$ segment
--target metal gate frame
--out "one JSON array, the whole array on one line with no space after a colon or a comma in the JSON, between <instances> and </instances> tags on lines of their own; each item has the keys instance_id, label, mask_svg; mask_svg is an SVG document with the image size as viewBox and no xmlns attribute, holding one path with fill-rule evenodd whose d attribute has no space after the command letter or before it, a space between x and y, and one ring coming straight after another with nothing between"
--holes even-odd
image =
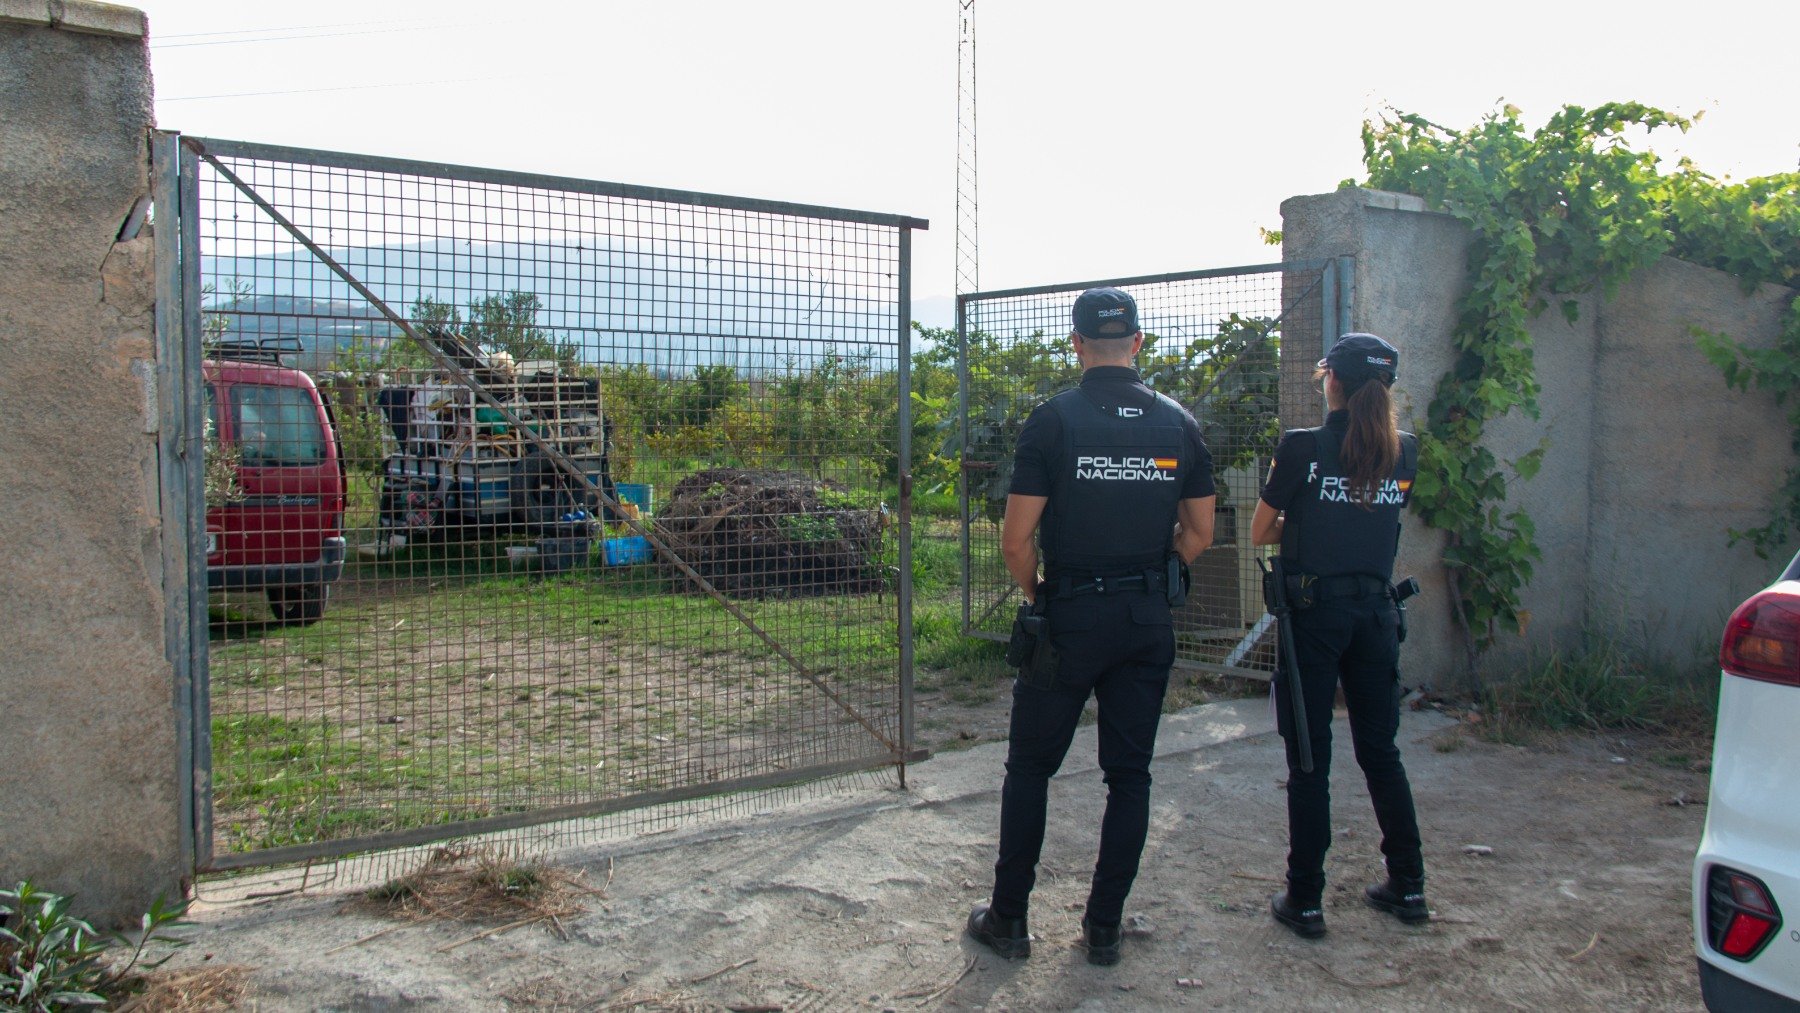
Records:
<instances>
[{"instance_id":1,"label":"metal gate frame","mask_svg":"<svg viewBox=\"0 0 1800 1013\"><path fill-rule=\"evenodd\" d=\"M979 605L974 580L970 471L981 464L969 461L970 429L969 328L972 308L982 303L1023 297L1066 295L1071 299L1085 289L1104 286L1129 289L1177 283L1273 274L1282 275L1281 312L1274 320L1278 324L1317 293L1320 321L1318 333L1321 348L1329 347L1352 318L1354 263L1352 256L1337 257L1056 284L962 294L957 297L958 397L961 480L958 485L961 532L962 631L965 636L1003 642L1006 634L983 625L1001 611L1017 590L1010 582L1001 596ZM1259 644L1271 638L1272 618L1266 613L1246 626L1243 637L1223 660L1215 662L1183 656L1179 648L1174 667L1268 681L1271 671L1249 663ZM1233 543L1240 568L1268 550ZM1278 369L1284 390L1290 368L1283 359ZM1058 340L1065 334L1045 332L1043 340ZM1275 446L1271 443L1260 457L1272 458ZM1310 376L1313 358L1306 356L1305 373ZM1284 341L1283 352L1293 347ZM1283 411L1290 409L1283 396Z\"/></svg>"},{"instance_id":2,"label":"metal gate frame","mask_svg":"<svg viewBox=\"0 0 1800 1013\"><path fill-rule=\"evenodd\" d=\"M928 221L907 216L181 135L155 130L151 144L156 253L160 506L169 536L164 538L165 638L174 673L183 852L198 873L263 866L399 847L775 786L886 766L896 766L904 788L907 764L929 755L914 746L911 421L911 230L928 228ZM204 161L436 362L436 366L501 415L565 474L606 507L797 674L862 727L882 750L868 757L488 817L239 853L213 853L208 605L204 508L201 247L199 173ZM772 636L560 450L541 437L463 368L221 161L221 157L264 159L343 169L416 174L450 180L559 189L589 195L882 226L896 230L897 527L898 735L891 738Z\"/></svg>"}]
</instances>

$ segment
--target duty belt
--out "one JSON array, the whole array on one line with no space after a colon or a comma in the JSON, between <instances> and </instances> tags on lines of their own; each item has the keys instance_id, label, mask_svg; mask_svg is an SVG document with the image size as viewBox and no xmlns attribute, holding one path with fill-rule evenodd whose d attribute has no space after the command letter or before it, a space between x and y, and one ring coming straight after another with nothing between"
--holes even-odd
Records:
<instances>
[{"instance_id":1,"label":"duty belt","mask_svg":"<svg viewBox=\"0 0 1800 1013\"><path fill-rule=\"evenodd\" d=\"M1299 575L1297 579L1310 584L1316 600L1327 600L1339 598L1392 597L1393 585L1384 579L1365 575L1355 575L1324 577L1317 577L1309 575Z\"/></svg>"},{"instance_id":2,"label":"duty belt","mask_svg":"<svg viewBox=\"0 0 1800 1013\"><path fill-rule=\"evenodd\" d=\"M1105 594L1130 590L1152 592L1166 590L1166 581L1161 573L1146 570L1140 572L1116 576L1060 577L1054 581L1047 581L1045 586L1051 599L1063 599L1093 594Z\"/></svg>"}]
</instances>

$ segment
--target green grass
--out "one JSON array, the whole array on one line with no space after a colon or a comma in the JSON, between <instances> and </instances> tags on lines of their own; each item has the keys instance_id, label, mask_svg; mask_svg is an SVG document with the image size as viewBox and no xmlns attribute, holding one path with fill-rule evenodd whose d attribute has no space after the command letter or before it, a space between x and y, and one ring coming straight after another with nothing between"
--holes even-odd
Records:
<instances>
[{"instance_id":1,"label":"green grass","mask_svg":"<svg viewBox=\"0 0 1800 1013\"><path fill-rule=\"evenodd\" d=\"M953 490L933 493L915 492L913 499L913 508L915 516L957 520L960 516L960 504L958 494Z\"/></svg>"},{"instance_id":2,"label":"green grass","mask_svg":"<svg viewBox=\"0 0 1800 1013\"><path fill-rule=\"evenodd\" d=\"M253 714L214 719L212 731L215 832L220 848L233 853L482 817L498 811L497 799L588 794L614 784L614 775L595 772L593 755L574 754L583 770L520 763L518 758L497 756L476 747L442 748L398 734L375 735L376 742L360 738L354 730L320 720L300 720Z\"/></svg>"},{"instance_id":3,"label":"green grass","mask_svg":"<svg viewBox=\"0 0 1800 1013\"><path fill-rule=\"evenodd\" d=\"M813 691L715 600L673 591L652 566L584 569L555 577L512 571L492 554L470 554L461 546L424 544L382 561L359 560L320 624L289 628L244 618L214 624L212 649L214 810L219 849L236 852L471 818L556 800L665 782L674 747L685 735L755 734ZM898 659L893 596L877 595L741 600L734 603L807 667L840 689L891 685ZM619 660L656 657L659 665L694 667L701 696L691 698L627 681L618 662L586 674L528 659L509 670L505 658L543 644L609 644ZM955 576L955 550L921 537L918 564L922 572ZM306 710L277 715L273 709L301 706L300 700L324 701L327 721ZM749 699L728 706L703 696L707 692L746 693ZM412 715L405 724L374 723L374 715ZM941 598L952 592L939 575L927 592ZM446 704L446 691L466 694L467 704ZM491 689L471 687L499 674Z\"/></svg>"},{"instance_id":4,"label":"green grass","mask_svg":"<svg viewBox=\"0 0 1800 1013\"><path fill-rule=\"evenodd\" d=\"M356 805L326 806L324 800L388 793L419 774L405 755L385 756L357 739L343 737L341 731L326 721L290 719L271 715L253 714L216 718L212 724L214 807L219 817L221 835L231 850L273 847L375 830L391 823L392 814L380 808Z\"/></svg>"},{"instance_id":5,"label":"green grass","mask_svg":"<svg viewBox=\"0 0 1800 1013\"><path fill-rule=\"evenodd\" d=\"M1434 752L1442 754L1454 753L1460 751L1466 743L1466 737L1461 727L1451 727L1432 736L1428 740Z\"/></svg>"},{"instance_id":6,"label":"green grass","mask_svg":"<svg viewBox=\"0 0 1800 1013\"><path fill-rule=\"evenodd\" d=\"M1652 754L1651 759L1656 765L1671 769L1677 769L1684 770L1693 769L1697 761L1695 756L1686 752L1676 752L1670 753L1665 752Z\"/></svg>"},{"instance_id":7,"label":"green grass","mask_svg":"<svg viewBox=\"0 0 1800 1013\"><path fill-rule=\"evenodd\" d=\"M1617 639L1599 638L1578 654L1554 652L1519 675L1486 690L1480 700L1487 717L1480 727L1485 738L1516 743L1541 732L1630 730L1700 736L1709 735L1717 712L1717 673L1697 663L1685 668L1645 665Z\"/></svg>"},{"instance_id":8,"label":"green grass","mask_svg":"<svg viewBox=\"0 0 1800 1013\"><path fill-rule=\"evenodd\" d=\"M570 640L585 637L618 637L639 645L712 654L761 650L761 641L708 596L674 593L646 567L600 569L548 580L508 573L449 582L435 588L423 583L400 593L358 600L352 592L333 602L326 622L291 629L259 624L245 633L223 625L215 629L214 669L228 680L267 682L281 678L270 670L270 654L326 662L339 669L376 669L378 658L423 647L442 635L445 622L455 622L458 639ZM877 665L894 656L894 619L891 597L857 596L736 601L735 605L810 668L846 672Z\"/></svg>"},{"instance_id":9,"label":"green grass","mask_svg":"<svg viewBox=\"0 0 1800 1013\"><path fill-rule=\"evenodd\" d=\"M941 692L954 704L977 706L989 702L1010 689L1012 674L1004 659L1005 645L992 641L962 636L960 630L960 604L925 604L915 609L914 624L915 648L915 688L927 692Z\"/></svg>"},{"instance_id":10,"label":"green grass","mask_svg":"<svg viewBox=\"0 0 1800 1013\"><path fill-rule=\"evenodd\" d=\"M449 822L673 781L689 735L712 741L768 734L817 693L734 617L707 596L676 592L655 566L585 567L558 576L512 570L504 561L504 544L424 543L379 560L354 559L321 623L288 628L235 614L214 624L211 662L216 830L221 851L242 851ZM915 684L959 706L977 707L1000 700L1012 687L1001 644L961 635L960 529L954 520L921 515L914 527ZM895 601L888 593L733 601L803 665L855 699L886 699L898 664ZM1169 709L1210 698L1211 684L1177 671L1169 695Z\"/></svg>"}]
</instances>

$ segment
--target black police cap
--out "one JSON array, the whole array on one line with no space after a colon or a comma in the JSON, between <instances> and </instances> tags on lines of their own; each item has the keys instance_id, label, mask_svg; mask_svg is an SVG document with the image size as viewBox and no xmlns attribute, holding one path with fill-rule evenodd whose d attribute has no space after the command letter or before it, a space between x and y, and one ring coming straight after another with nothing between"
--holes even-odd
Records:
<instances>
[{"instance_id":1,"label":"black police cap","mask_svg":"<svg viewBox=\"0 0 1800 1013\"><path fill-rule=\"evenodd\" d=\"M1324 358L1318 361L1318 367L1330 369L1348 387L1356 387L1371 379L1378 379L1388 387L1395 382L1399 353L1391 344L1376 335L1365 333L1349 333L1340 337Z\"/></svg>"},{"instance_id":2,"label":"black police cap","mask_svg":"<svg viewBox=\"0 0 1800 1013\"><path fill-rule=\"evenodd\" d=\"M1139 331L1137 304L1131 295L1117 288L1101 287L1086 290L1075 301L1072 312L1072 322L1075 332L1088 339L1105 339L1131 337Z\"/></svg>"}]
</instances>

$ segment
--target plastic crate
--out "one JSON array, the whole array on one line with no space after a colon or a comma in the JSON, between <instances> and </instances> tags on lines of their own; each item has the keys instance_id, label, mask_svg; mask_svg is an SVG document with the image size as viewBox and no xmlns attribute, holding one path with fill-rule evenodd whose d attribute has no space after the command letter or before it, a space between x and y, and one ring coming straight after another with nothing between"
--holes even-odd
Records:
<instances>
[{"instance_id":1,"label":"plastic crate","mask_svg":"<svg viewBox=\"0 0 1800 1013\"><path fill-rule=\"evenodd\" d=\"M642 536L627 536L605 539L602 543L602 552L605 565L612 566L621 566L649 562L651 558L651 551L647 539Z\"/></svg>"},{"instance_id":2,"label":"plastic crate","mask_svg":"<svg viewBox=\"0 0 1800 1013\"><path fill-rule=\"evenodd\" d=\"M624 483L616 483L617 499L623 504L636 505L641 515L648 515L653 512L654 494L654 486L650 484Z\"/></svg>"}]
</instances>

